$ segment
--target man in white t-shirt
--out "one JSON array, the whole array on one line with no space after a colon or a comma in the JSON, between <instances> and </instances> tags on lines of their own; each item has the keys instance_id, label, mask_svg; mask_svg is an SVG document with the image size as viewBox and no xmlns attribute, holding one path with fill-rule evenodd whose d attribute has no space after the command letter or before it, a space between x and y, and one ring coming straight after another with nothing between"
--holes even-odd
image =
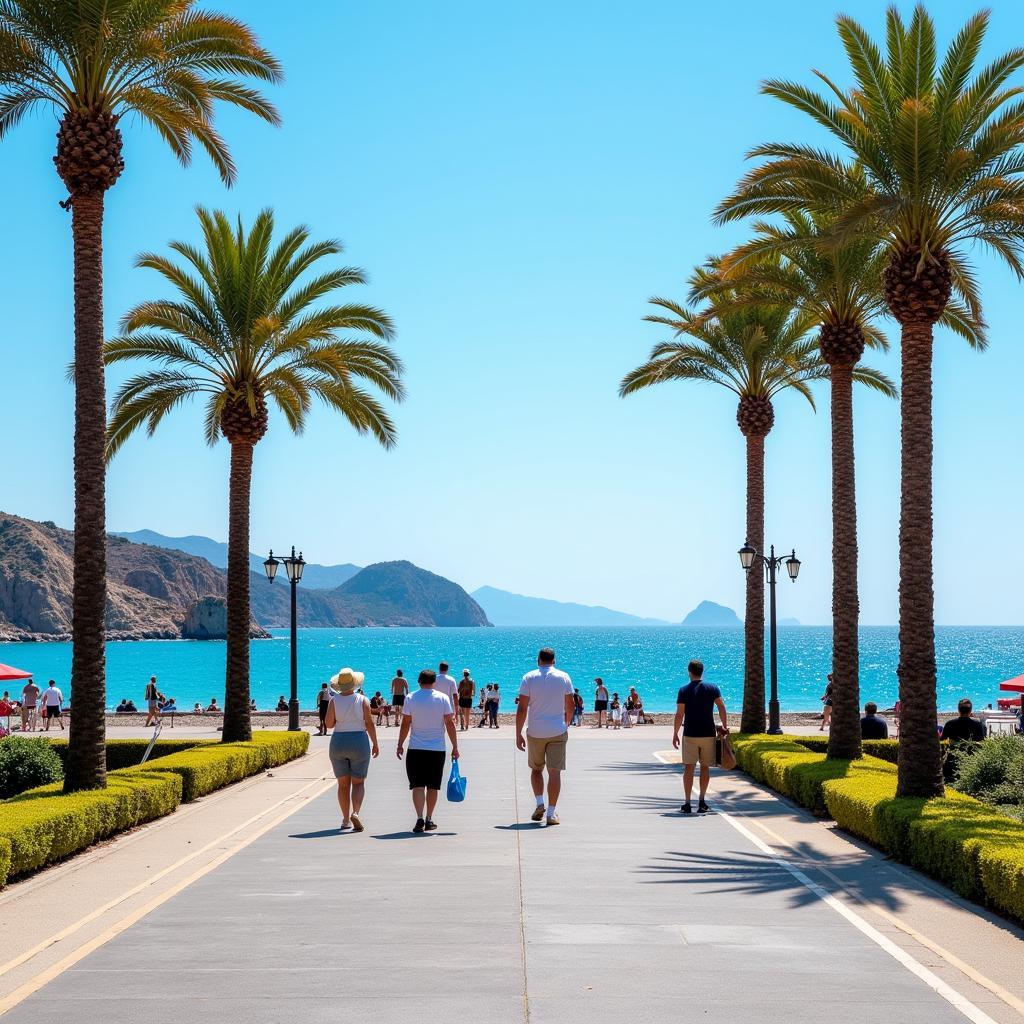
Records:
<instances>
[{"instance_id":1,"label":"man in white t-shirt","mask_svg":"<svg viewBox=\"0 0 1024 1024\"><path fill-rule=\"evenodd\" d=\"M516 743L520 750L528 750L528 760L531 771L531 785L537 803L531 819L539 823L544 817L544 768L548 772L547 789L548 795L547 826L560 824L557 810L561 772L565 769L568 726L572 719L575 703L572 681L567 674L555 668L555 652L550 648L544 648L538 654L538 668L524 676L520 687L516 718ZM526 725L526 738L522 733Z\"/></svg>"},{"instance_id":2,"label":"man in white t-shirt","mask_svg":"<svg viewBox=\"0 0 1024 1024\"><path fill-rule=\"evenodd\" d=\"M63 732L64 728L61 712L64 699L61 690L57 688L54 680L50 680L47 689L42 692L41 699L45 723L44 730L49 732L51 720L56 718Z\"/></svg>"},{"instance_id":3,"label":"man in white t-shirt","mask_svg":"<svg viewBox=\"0 0 1024 1024\"><path fill-rule=\"evenodd\" d=\"M434 686L435 692L442 693L448 697L452 704L453 709L458 708L458 685L453 677L449 673L449 664L442 661L439 665L439 669Z\"/></svg>"},{"instance_id":4,"label":"man in white t-shirt","mask_svg":"<svg viewBox=\"0 0 1024 1024\"><path fill-rule=\"evenodd\" d=\"M409 747L405 762L408 781L417 818L413 831L417 833L433 831L437 828L433 815L443 778L446 751L445 738L446 732L451 742L453 762L459 758L453 705L447 694L435 691L436 674L431 670L422 670L419 675L419 689L405 699L396 755L403 760L405 742L408 737Z\"/></svg>"}]
</instances>

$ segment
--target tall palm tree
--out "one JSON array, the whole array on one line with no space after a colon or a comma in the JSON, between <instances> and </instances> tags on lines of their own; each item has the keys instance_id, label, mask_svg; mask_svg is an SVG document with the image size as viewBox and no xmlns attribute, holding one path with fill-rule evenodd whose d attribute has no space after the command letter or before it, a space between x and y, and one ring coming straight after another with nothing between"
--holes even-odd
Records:
<instances>
[{"instance_id":1,"label":"tall palm tree","mask_svg":"<svg viewBox=\"0 0 1024 1024\"><path fill-rule=\"evenodd\" d=\"M717 260L690 277L691 292L707 295L705 306L691 309L665 298L649 300L668 314L648 315L645 320L671 328L676 338L654 346L648 361L628 374L620 384L621 396L670 380L704 381L726 387L738 397L737 424L746 441L747 480L746 501L746 541L760 552L764 550L764 475L765 441L774 423L773 398L786 389L796 390L814 407L810 383L827 377L828 367L819 356L817 343L807 337L815 322L787 301L757 303L744 301L734 288L721 286ZM741 728L745 732L763 732L765 724L764 637L764 583L761 571L751 571L747 577L745 609L745 671ZM873 371L860 369L857 377L883 390L887 382Z\"/></svg>"},{"instance_id":2,"label":"tall palm tree","mask_svg":"<svg viewBox=\"0 0 1024 1024\"><path fill-rule=\"evenodd\" d=\"M901 326L901 461L899 686L902 703L898 795L927 797L943 793L936 719L932 505L932 386L933 328L957 292L980 324L978 292L963 250L968 243L981 242L1000 256L1020 278L1024 274L1024 122L1018 89L1007 82L1024 64L1024 49L1012 49L974 73L989 20L987 11L974 15L957 35L938 66L934 22L919 4L907 25L894 7L888 10L885 58L863 27L845 15L837 19L838 29L856 85L846 91L818 71L829 92L825 95L791 81L768 81L762 90L810 115L841 146L840 154L804 145L775 143L758 147L751 154L763 160L716 211L720 220L800 209L836 211L839 235L867 234L884 242L888 260L882 277L887 307ZM854 160L867 188L849 170Z\"/></svg>"},{"instance_id":3,"label":"tall palm tree","mask_svg":"<svg viewBox=\"0 0 1024 1024\"><path fill-rule=\"evenodd\" d=\"M195 9L192 0L0 0L0 139L36 106L54 107L60 117L55 166L70 195L63 205L71 210L74 261L75 489L72 688L74 699L64 791L105 786L105 646L106 564L104 450L106 404L103 366L102 233L105 194L125 169L119 123L124 114L135 114L155 128L183 165L189 162L194 141L205 149L228 185L236 175L229 152L212 124L217 101L243 108L274 124L278 116L261 94L238 81L247 77L273 82L281 78L279 65L242 22Z\"/></svg>"},{"instance_id":4,"label":"tall palm tree","mask_svg":"<svg viewBox=\"0 0 1024 1024\"><path fill-rule=\"evenodd\" d=\"M315 399L340 413L358 433L370 433L387 449L396 442L395 428L379 399L362 385L367 383L393 401L403 398L402 365L385 342L394 334L390 319L378 309L361 304L317 305L340 288L365 282L363 271L347 266L304 277L322 259L343 251L337 241L309 242L309 229L296 227L273 246L274 220L269 209L260 213L247 231L240 220L234 229L225 214L198 209L205 247L174 241L169 246L183 261L151 253L140 255L136 265L157 271L178 293L176 298L142 302L123 317L120 336L105 343L106 364L141 358L160 365L128 379L115 395L106 447L110 458L133 433L144 427L150 437L167 414L189 398L205 398L205 439L212 447L222 435L230 444L227 594L227 649L223 741L251 739L249 707L249 569L250 495L254 448L268 430L268 398L273 401L294 433L301 433Z\"/></svg>"},{"instance_id":5,"label":"tall palm tree","mask_svg":"<svg viewBox=\"0 0 1024 1024\"><path fill-rule=\"evenodd\" d=\"M828 750L829 757L852 759L861 757L858 619L859 615L857 523L853 415L853 374L866 346L885 350L889 346L876 321L887 311L880 279L887 257L884 247L868 235L835 242L833 238L833 218L796 211L785 214L780 223L756 222L754 238L722 259L722 279L747 296L790 303L809 317L817 327L821 359L828 366L831 400L833 581L832 600L833 628L833 708ZM896 388L879 373L877 388L895 398ZM963 317L954 323L969 326Z\"/></svg>"}]
</instances>

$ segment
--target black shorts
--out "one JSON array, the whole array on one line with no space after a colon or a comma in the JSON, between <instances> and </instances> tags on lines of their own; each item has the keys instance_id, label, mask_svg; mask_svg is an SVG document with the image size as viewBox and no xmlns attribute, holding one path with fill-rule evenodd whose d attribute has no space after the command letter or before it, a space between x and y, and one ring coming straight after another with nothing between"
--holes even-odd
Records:
<instances>
[{"instance_id":1,"label":"black shorts","mask_svg":"<svg viewBox=\"0 0 1024 1024\"><path fill-rule=\"evenodd\" d=\"M459 707L463 709L472 709L473 705L473 698L459 698Z\"/></svg>"},{"instance_id":2,"label":"black shorts","mask_svg":"<svg viewBox=\"0 0 1024 1024\"><path fill-rule=\"evenodd\" d=\"M405 694L393 694L392 700L392 704L395 708L399 708L403 706L405 701Z\"/></svg>"},{"instance_id":3,"label":"black shorts","mask_svg":"<svg viewBox=\"0 0 1024 1024\"><path fill-rule=\"evenodd\" d=\"M595 700L595 712L600 712L608 710L608 700Z\"/></svg>"},{"instance_id":4,"label":"black shorts","mask_svg":"<svg viewBox=\"0 0 1024 1024\"><path fill-rule=\"evenodd\" d=\"M54 718L59 717L61 712L59 706L47 706L45 710L45 718Z\"/></svg>"},{"instance_id":5,"label":"black shorts","mask_svg":"<svg viewBox=\"0 0 1024 1024\"><path fill-rule=\"evenodd\" d=\"M425 788L435 790L441 790L446 756L445 751L438 751L418 749L409 749L406 754L405 759L406 770L410 789Z\"/></svg>"}]
</instances>

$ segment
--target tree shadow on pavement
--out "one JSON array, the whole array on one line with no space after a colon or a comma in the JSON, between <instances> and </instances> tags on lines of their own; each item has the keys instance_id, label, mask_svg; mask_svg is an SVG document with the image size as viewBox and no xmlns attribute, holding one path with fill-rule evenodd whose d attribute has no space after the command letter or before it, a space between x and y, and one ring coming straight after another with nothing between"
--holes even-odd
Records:
<instances>
[{"instance_id":1,"label":"tree shadow on pavement","mask_svg":"<svg viewBox=\"0 0 1024 1024\"><path fill-rule=\"evenodd\" d=\"M610 771L627 771L635 774L657 776L669 774L681 774L681 764L666 764L654 761L626 761L596 766L588 770L601 772Z\"/></svg>"}]
</instances>

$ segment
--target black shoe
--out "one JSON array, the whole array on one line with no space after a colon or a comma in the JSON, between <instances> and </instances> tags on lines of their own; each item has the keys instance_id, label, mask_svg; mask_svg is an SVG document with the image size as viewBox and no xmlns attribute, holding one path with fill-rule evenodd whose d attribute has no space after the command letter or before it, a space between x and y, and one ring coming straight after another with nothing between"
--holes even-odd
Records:
<instances>
[{"instance_id":1,"label":"black shoe","mask_svg":"<svg viewBox=\"0 0 1024 1024\"><path fill-rule=\"evenodd\" d=\"M680 809L682 814L692 814L692 808L690 802L685 802Z\"/></svg>"},{"instance_id":2,"label":"black shoe","mask_svg":"<svg viewBox=\"0 0 1024 1024\"><path fill-rule=\"evenodd\" d=\"M698 812L702 814L709 812L709 807L704 800L700 800L698 806Z\"/></svg>"},{"instance_id":3,"label":"black shoe","mask_svg":"<svg viewBox=\"0 0 1024 1024\"><path fill-rule=\"evenodd\" d=\"M436 830L438 826L435 822L430 819L426 819L424 826L425 831L429 832Z\"/></svg>"},{"instance_id":4,"label":"black shoe","mask_svg":"<svg viewBox=\"0 0 1024 1024\"><path fill-rule=\"evenodd\" d=\"M418 818L414 826L413 831L415 833L423 833L425 829L425 824L424 819Z\"/></svg>"}]
</instances>

